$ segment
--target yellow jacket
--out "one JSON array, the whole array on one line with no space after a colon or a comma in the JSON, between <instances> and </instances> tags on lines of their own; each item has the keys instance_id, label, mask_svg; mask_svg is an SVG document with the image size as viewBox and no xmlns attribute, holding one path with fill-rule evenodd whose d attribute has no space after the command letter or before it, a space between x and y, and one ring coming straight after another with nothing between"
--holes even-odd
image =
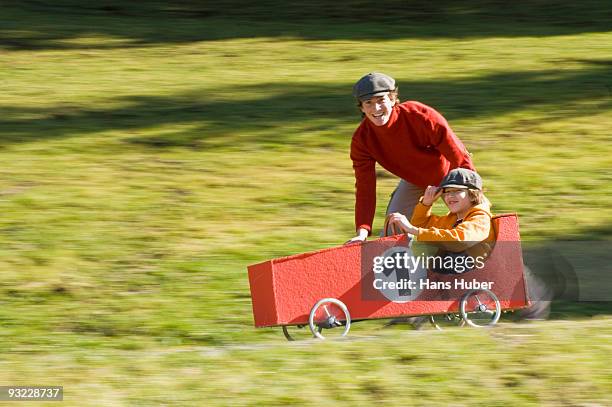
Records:
<instances>
[{"instance_id":1,"label":"yellow jacket","mask_svg":"<svg viewBox=\"0 0 612 407\"><path fill-rule=\"evenodd\" d=\"M450 251L457 252L465 250L482 242L495 242L495 232L491 223L491 217L490 204L488 200L478 205L473 206L468 212L462 221L458 223L457 215L449 212L446 216L436 216L431 213L431 206L424 205L421 199L415 208L410 222L418 229L417 241L442 243L441 246ZM485 245L487 252L490 245Z\"/></svg>"}]
</instances>

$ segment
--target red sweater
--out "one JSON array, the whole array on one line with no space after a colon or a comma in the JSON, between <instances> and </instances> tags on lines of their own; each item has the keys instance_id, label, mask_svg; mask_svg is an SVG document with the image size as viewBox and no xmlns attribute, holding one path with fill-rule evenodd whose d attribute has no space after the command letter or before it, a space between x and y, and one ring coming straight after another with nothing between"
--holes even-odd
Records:
<instances>
[{"instance_id":1,"label":"red sweater","mask_svg":"<svg viewBox=\"0 0 612 407\"><path fill-rule=\"evenodd\" d=\"M365 117L353 135L350 154L353 164L356 182L355 229L364 228L371 231L376 205L376 182L375 163L377 162L388 171L412 184L425 188L429 185L438 185L449 170L459 167L474 169L470 156L465 147L453 132L442 115L430 107L416 101L409 101L395 106L387 124L383 126L375 126Z\"/></svg>"}]
</instances>

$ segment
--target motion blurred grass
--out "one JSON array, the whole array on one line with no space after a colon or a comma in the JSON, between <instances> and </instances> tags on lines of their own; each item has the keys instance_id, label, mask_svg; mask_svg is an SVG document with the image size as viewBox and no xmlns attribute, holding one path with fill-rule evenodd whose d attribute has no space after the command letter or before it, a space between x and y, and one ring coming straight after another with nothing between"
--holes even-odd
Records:
<instances>
[{"instance_id":1,"label":"motion blurred grass","mask_svg":"<svg viewBox=\"0 0 612 407\"><path fill-rule=\"evenodd\" d=\"M5 2L1 25L0 166L0 309L2 382L28 384L60 378L67 394L93 394L115 404L163 405L164 385L182 393L167 403L200 405L201 395L229 392L247 404L262 399L272 384L282 384L277 391L302 384L313 393L272 395L277 403L326 401L318 393L334 390L334 364L347 375L341 387L352 402L365 402L368 394L397 402L409 394L391 392L391 384L358 385L354 377L371 374L371 360L380 376L399 367L384 350L401 343L428 361L419 363L444 367L432 376L399 376L434 393L418 393L424 404L436 404L459 393L449 382L467 361L486 370L520 369L519 360L544 357L553 367L541 378L525 378L516 372L519 389L494 380L483 385L498 392L499 401L563 404L541 385L553 384L557 368L582 372L568 403L580 404L592 389L591 402L610 402L600 375L610 352L599 352L596 343L609 347L609 317L594 325L542 325L541 344L508 350L500 345L491 353L509 362L509 367L479 353L478 343L488 336L463 330L443 338L396 332L381 339L380 352L367 353L377 342L286 347L278 330L253 330L246 266L269 258L337 245L352 236L353 178L347 147L360 117L349 94L353 82L368 71L381 70L397 78L403 100L418 100L438 108L471 151L497 212L519 212L523 239L553 246L556 240L610 240L612 233L612 157L612 85L611 10L600 3L532 2L526 7L474 1L471 6L393 2L396 12L377 18L371 4L356 2L327 9L312 2L302 10L293 2L273 8L271 3L220 2L215 8L195 2L81 5L64 0L53 4ZM380 169L378 221L397 180ZM270 348L230 351L210 358L189 349L264 344ZM566 352L539 353L561 341L581 350L581 358L568 358ZM235 394L239 374L250 384L263 377L262 387ZM377 333L381 323L367 323L356 332ZM449 361L445 355L460 352L466 360ZM374 15L371 22L363 22L363 14Z\"/></svg>"}]
</instances>

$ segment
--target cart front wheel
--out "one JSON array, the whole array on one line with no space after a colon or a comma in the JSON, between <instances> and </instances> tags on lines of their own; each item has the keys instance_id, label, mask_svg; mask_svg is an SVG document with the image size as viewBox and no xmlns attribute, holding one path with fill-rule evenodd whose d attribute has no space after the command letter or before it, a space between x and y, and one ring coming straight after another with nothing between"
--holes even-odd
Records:
<instances>
[{"instance_id":1,"label":"cart front wheel","mask_svg":"<svg viewBox=\"0 0 612 407\"><path fill-rule=\"evenodd\" d=\"M334 298L324 298L316 303L311 310L309 317L309 326L311 331L314 336L320 339L326 339L321 333L323 329L330 329L344 325L344 329L341 336L346 336L349 332L351 321L350 315L348 309L344 303Z\"/></svg>"}]
</instances>

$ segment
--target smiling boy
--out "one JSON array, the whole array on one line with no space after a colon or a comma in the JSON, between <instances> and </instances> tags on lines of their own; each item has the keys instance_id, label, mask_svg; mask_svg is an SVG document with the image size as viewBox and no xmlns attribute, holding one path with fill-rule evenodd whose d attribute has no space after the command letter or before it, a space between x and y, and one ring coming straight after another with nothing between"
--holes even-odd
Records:
<instances>
[{"instance_id":1,"label":"smiling boy","mask_svg":"<svg viewBox=\"0 0 612 407\"><path fill-rule=\"evenodd\" d=\"M400 228L403 232L416 236L417 240L428 242L436 242L443 245L450 251L457 252L465 250L473 257L489 254L491 243L495 241L495 232L491 224L491 218L490 203L482 191L482 178L475 172L461 167L448 172L438 187L428 186L415 208L410 222L402 213L394 213L390 215L389 222ZM546 319L549 315L552 296L551 289L525 266L524 273L532 305L518 312L518 319ZM433 203L441 196L449 211L445 216L434 216L431 211Z\"/></svg>"},{"instance_id":2,"label":"smiling boy","mask_svg":"<svg viewBox=\"0 0 612 407\"><path fill-rule=\"evenodd\" d=\"M491 222L490 204L482 192L482 178L475 172L461 167L450 171L444 178L438 187L428 186L416 207L410 222L403 214L393 213L390 218L390 222L396 225L404 232L416 236L419 241L438 242L457 242L454 247L456 251L464 250L469 246L481 242L493 242L495 238ZM436 216L431 213L432 204L441 196L449 211L446 216Z\"/></svg>"}]
</instances>

